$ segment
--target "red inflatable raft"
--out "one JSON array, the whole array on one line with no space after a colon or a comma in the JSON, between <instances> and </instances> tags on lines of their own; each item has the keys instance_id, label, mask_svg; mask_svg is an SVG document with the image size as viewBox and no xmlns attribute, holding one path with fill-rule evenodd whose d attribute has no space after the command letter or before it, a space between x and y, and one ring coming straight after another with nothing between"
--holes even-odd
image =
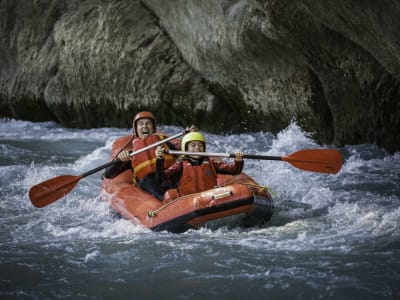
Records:
<instances>
[{"instance_id":1,"label":"red inflatable raft","mask_svg":"<svg viewBox=\"0 0 400 300\"><path fill-rule=\"evenodd\" d=\"M243 214L243 225L250 226L264 223L271 218L273 211L273 202L271 196L266 189L260 186L244 173L236 176L228 175L218 175L218 187L199 193L188 195L166 202L162 202L156 198L132 184L132 173L130 169L111 179L103 179L102 196L118 214L136 224L140 224L150 229L157 231L165 230L176 233L183 232L191 228L198 228L210 221L236 215Z\"/></svg>"}]
</instances>

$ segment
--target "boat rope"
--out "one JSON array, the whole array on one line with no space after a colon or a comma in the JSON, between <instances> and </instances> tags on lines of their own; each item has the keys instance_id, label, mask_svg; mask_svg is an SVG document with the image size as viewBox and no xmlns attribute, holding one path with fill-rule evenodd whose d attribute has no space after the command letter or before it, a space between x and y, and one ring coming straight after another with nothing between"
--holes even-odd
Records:
<instances>
[{"instance_id":1,"label":"boat rope","mask_svg":"<svg viewBox=\"0 0 400 300\"><path fill-rule=\"evenodd\" d=\"M255 188L258 190L262 190L270 194L274 197L276 196L276 193L272 191L272 189L266 185L262 186L258 185L259 184L246 183L242 183L243 185Z\"/></svg>"},{"instance_id":2,"label":"boat rope","mask_svg":"<svg viewBox=\"0 0 400 300\"><path fill-rule=\"evenodd\" d=\"M178 197L166 203L157 209L156 210L148 211L148 216L151 218L153 218L157 216L157 213L164 209L170 205L181 199L183 197ZM241 183L246 186L255 188L259 190L260 189L275 196L275 195L269 187L265 185L266 186L261 186L257 184L245 183ZM184 195L187 196L189 195Z\"/></svg>"},{"instance_id":3,"label":"boat rope","mask_svg":"<svg viewBox=\"0 0 400 300\"><path fill-rule=\"evenodd\" d=\"M148 215L151 219L152 218L156 217L158 212L159 212L170 205L174 203L183 197L179 197L177 198L176 198L166 203L157 209L152 211L148 211ZM187 196L186 194L185 196Z\"/></svg>"}]
</instances>

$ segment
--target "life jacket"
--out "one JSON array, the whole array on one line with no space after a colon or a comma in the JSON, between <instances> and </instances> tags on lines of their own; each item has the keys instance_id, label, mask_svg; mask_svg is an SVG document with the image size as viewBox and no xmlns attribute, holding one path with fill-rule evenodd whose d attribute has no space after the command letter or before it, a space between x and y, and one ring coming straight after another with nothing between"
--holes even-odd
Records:
<instances>
[{"instance_id":1,"label":"life jacket","mask_svg":"<svg viewBox=\"0 0 400 300\"><path fill-rule=\"evenodd\" d=\"M215 169L212 164L209 160L204 160L201 164L197 166L192 164L187 160L183 160L181 164L182 164L182 174L179 181L178 186L179 196L181 196L200 192L214 188L217 184L217 174Z\"/></svg>"},{"instance_id":2,"label":"life jacket","mask_svg":"<svg viewBox=\"0 0 400 300\"><path fill-rule=\"evenodd\" d=\"M156 162L155 147L148 150L135 155L132 157L131 162L134 176L134 180L139 180L148 175L156 172ZM141 149L147 146L163 140L166 136L156 133L149 136L142 138L137 138L133 139L132 144L132 151L136 151ZM170 166L174 163L175 159L173 155L166 154L164 160L164 168L168 168ZM169 149L168 145L164 143L164 148Z\"/></svg>"},{"instance_id":3,"label":"life jacket","mask_svg":"<svg viewBox=\"0 0 400 300\"><path fill-rule=\"evenodd\" d=\"M132 149L132 141L135 135L131 134L116 139L113 143L110 158L110 160L114 160L118 155L121 151L126 150L131 151Z\"/></svg>"}]
</instances>

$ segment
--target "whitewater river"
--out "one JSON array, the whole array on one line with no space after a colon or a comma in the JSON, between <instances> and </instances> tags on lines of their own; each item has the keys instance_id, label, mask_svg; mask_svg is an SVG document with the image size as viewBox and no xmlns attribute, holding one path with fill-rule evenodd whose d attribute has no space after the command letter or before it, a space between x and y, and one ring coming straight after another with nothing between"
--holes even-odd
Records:
<instances>
[{"instance_id":1,"label":"whitewater river","mask_svg":"<svg viewBox=\"0 0 400 300\"><path fill-rule=\"evenodd\" d=\"M29 188L42 181L61 175L79 175L107 162L113 139L128 133L128 129L105 128L88 130L66 129L54 123L37 123L0 119L0 299L400 299L400 152L390 154L373 145L346 146L338 149L343 154L344 164L339 174L331 175L302 171L283 161L246 160L244 170L259 183L270 187L275 201L275 213L269 224L254 228L241 228L232 223L220 228L210 227L178 234L151 231L118 218L100 197L100 172L80 180L71 193L52 204L40 209L33 207L28 197ZM268 155L287 155L301 149L321 147L307 134L293 124L277 135L262 132L236 135L206 135L208 142L207 151L230 153L240 148L245 153ZM179 127L165 126L160 128L171 135L181 131Z\"/></svg>"}]
</instances>

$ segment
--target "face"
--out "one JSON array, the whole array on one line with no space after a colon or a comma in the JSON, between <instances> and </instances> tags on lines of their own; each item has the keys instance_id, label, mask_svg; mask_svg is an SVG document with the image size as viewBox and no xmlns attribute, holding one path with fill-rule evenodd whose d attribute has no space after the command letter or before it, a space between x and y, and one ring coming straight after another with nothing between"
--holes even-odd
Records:
<instances>
[{"instance_id":1,"label":"face","mask_svg":"<svg viewBox=\"0 0 400 300\"><path fill-rule=\"evenodd\" d=\"M136 123L136 133L139 138L142 138L146 136L150 135L154 133L154 125L152 119L148 118L140 118Z\"/></svg>"},{"instance_id":2,"label":"face","mask_svg":"<svg viewBox=\"0 0 400 300\"><path fill-rule=\"evenodd\" d=\"M205 149L204 144L202 141L192 141L187 144L187 151L192 152L204 152ZM198 159L202 156L191 156L193 158Z\"/></svg>"}]
</instances>

